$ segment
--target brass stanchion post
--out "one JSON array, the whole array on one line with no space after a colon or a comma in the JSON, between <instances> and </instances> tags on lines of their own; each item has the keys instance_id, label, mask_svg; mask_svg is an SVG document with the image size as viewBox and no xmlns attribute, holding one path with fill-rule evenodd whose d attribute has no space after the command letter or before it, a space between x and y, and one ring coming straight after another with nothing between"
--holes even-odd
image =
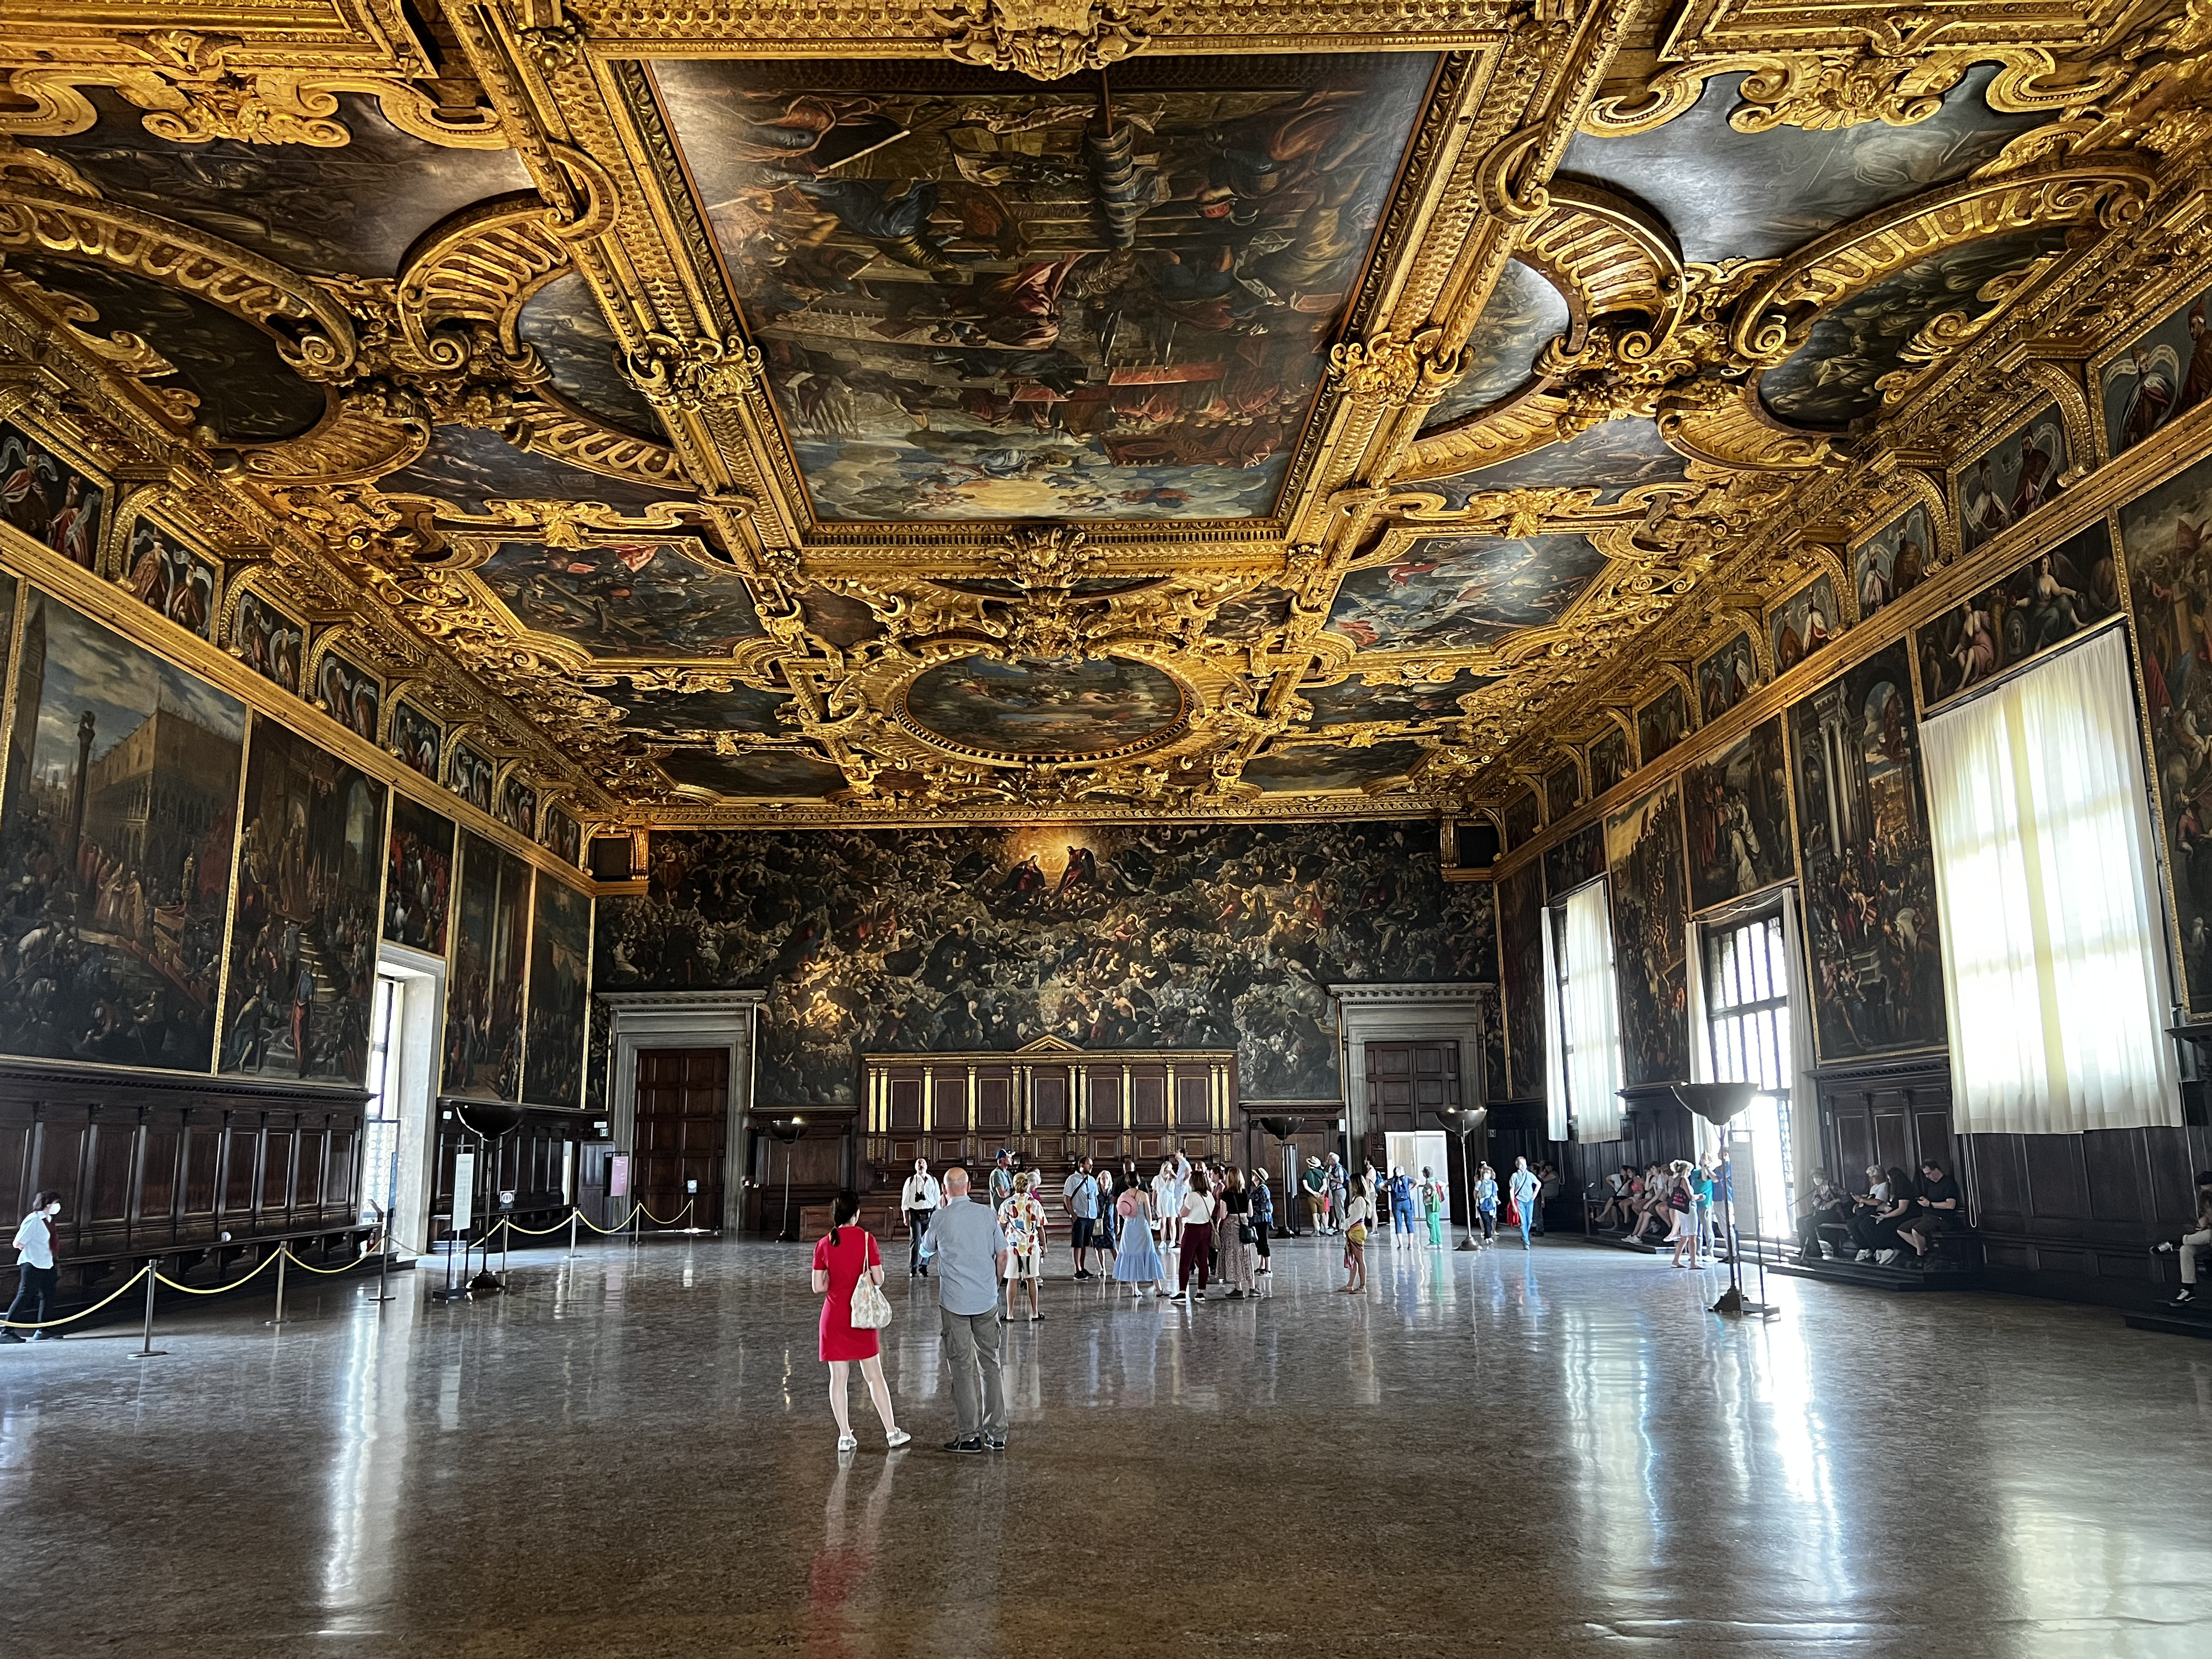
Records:
<instances>
[{"instance_id":1,"label":"brass stanchion post","mask_svg":"<svg viewBox=\"0 0 2212 1659\"><path fill-rule=\"evenodd\" d=\"M146 1267L146 1291L142 1349L132 1357L142 1358L161 1357L167 1352L153 1349L152 1343L158 1258L149 1258Z\"/></svg>"},{"instance_id":2,"label":"brass stanchion post","mask_svg":"<svg viewBox=\"0 0 2212 1659\"><path fill-rule=\"evenodd\" d=\"M265 1323L271 1328L279 1327L286 1322L284 1316L284 1303L289 1250L289 1244L280 1243L276 1268L276 1303L274 1316Z\"/></svg>"}]
</instances>

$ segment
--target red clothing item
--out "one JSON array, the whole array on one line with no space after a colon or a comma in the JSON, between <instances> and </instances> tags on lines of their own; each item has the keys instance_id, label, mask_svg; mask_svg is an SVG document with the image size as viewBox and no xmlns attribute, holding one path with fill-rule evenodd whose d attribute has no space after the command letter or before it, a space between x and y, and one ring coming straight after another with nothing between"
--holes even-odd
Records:
<instances>
[{"instance_id":1,"label":"red clothing item","mask_svg":"<svg viewBox=\"0 0 2212 1659\"><path fill-rule=\"evenodd\" d=\"M812 1268L828 1273L828 1286L819 1322L819 1358L823 1361L855 1361L878 1356L878 1333L872 1329L855 1329L851 1323L851 1302L856 1286L864 1273L882 1264L875 1238L864 1229L849 1224L817 1242Z\"/></svg>"}]
</instances>

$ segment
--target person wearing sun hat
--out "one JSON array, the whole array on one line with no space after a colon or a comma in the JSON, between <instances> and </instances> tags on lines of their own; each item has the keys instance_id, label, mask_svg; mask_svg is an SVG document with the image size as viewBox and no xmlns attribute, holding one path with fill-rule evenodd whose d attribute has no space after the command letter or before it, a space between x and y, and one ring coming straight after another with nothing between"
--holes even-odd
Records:
<instances>
[{"instance_id":1,"label":"person wearing sun hat","mask_svg":"<svg viewBox=\"0 0 2212 1659\"><path fill-rule=\"evenodd\" d=\"M1327 1182L1319 1157L1309 1157L1300 1182L1310 1224L1316 1232L1325 1234L1329 1231Z\"/></svg>"}]
</instances>

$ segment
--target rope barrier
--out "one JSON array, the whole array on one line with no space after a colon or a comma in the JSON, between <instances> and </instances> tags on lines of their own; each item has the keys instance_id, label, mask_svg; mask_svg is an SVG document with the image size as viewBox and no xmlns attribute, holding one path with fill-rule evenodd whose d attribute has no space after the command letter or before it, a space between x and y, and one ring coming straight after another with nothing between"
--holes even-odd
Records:
<instances>
[{"instance_id":1,"label":"rope barrier","mask_svg":"<svg viewBox=\"0 0 2212 1659\"><path fill-rule=\"evenodd\" d=\"M640 1204L634 1208L634 1214L641 1215L645 1220L662 1227L672 1227L687 1217L692 1210L695 1200L687 1200L687 1203L676 1217L664 1220L653 1215Z\"/></svg>"},{"instance_id":2,"label":"rope barrier","mask_svg":"<svg viewBox=\"0 0 2212 1659\"><path fill-rule=\"evenodd\" d=\"M0 1318L0 1328L13 1329L43 1329L70 1323L82 1319L108 1305L139 1284L150 1270L143 1267L120 1287L100 1302L70 1316L40 1322L15 1321Z\"/></svg>"},{"instance_id":3,"label":"rope barrier","mask_svg":"<svg viewBox=\"0 0 2212 1659\"><path fill-rule=\"evenodd\" d=\"M159 1284L185 1293L198 1296L217 1295L240 1287L259 1275L283 1255L289 1254L289 1249L281 1249L276 1252L264 1258L260 1264L240 1279L225 1285L205 1289L194 1287L176 1281L156 1271L155 1275Z\"/></svg>"},{"instance_id":4,"label":"rope barrier","mask_svg":"<svg viewBox=\"0 0 2212 1659\"><path fill-rule=\"evenodd\" d=\"M545 1236L564 1230L568 1224L565 1218L550 1227L544 1229L532 1229L524 1228L503 1217L501 1224L504 1229L526 1236Z\"/></svg>"},{"instance_id":5,"label":"rope barrier","mask_svg":"<svg viewBox=\"0 0 2212 1659\"><path fill-rule=\"evenodd\" d=\"M364 1255L353 1261L335 1268L319 1267L307 1262L290 1249L288 1243L282 1253L289 1255L292 1263L311 1273L325 1275L336 1275L349 1273L371 1258Z\"/></svg>"}]
</instances>

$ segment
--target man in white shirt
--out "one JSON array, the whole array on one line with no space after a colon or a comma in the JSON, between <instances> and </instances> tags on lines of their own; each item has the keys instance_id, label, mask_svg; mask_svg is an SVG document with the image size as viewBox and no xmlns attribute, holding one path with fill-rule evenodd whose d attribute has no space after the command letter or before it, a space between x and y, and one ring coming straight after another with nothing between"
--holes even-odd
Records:
<instances>
[{"instance_id":1,"label":"man in white shirt","mask_svg":"<svg viewBox=\"0 0 2212 1659\"><path fill-rule=\"evenodd\" d=\"M5 1316L6 1328L0 1330L0 1340L13 1342L58 1340L58 1333L38 1328L27 1339L14 1327L40 1324L51 1317L58 1286L53 1243L53 1224L62 1208L59 1193L44 1190L36 1194L32 1210L23 1218L11 1243L18 1255L19 1291Z\"/></svg>"},{"instance_id":2,"label":"man in white shirt","mask_svg":"<svg viewBox=\"0 0 2212 1659\"><path fill-rule=\"evenodd\" d=\"M1517 1220L1522 1234L1524 1251L1530 1249L1530 1232L1535 1220L1541 1182L1530 1169L1526 1157L1516 1157L1515 1169L1510 1182L1510 1195L1517 1211Z\"/></svg>"},{"instance_id":3,"label":"man in white shirt","mask_svg":"<svg viewBox=\"0 0 2212 1659\"><path fill-rule=\"evenodd\" d=\"M928 1267L922 1260L923 1243L930 1224L930 1218L941 1204L941 1190L939 1182L931 1175L927 1159L916 1158L913 1173L902 1187L900 1206L908 1219L910 1233L909 1272L914 1274L927 1276Z\"/></svg>"},{"instance_id":4,"label":"man in white shirt","mask_svg":"<svg viewBox=\"0 0 2212 1659\"><path fill-rule=\"evenodd\" d=\"M1087 1257L1092 1247L1099 1206L1098 1185L1091 1172L1091 1159L1083 1157L1063 1184L1063 1204L1071 1220L1071 1250L1075 1267L1074 1279L1080 1280L1095 1277L1087 1268Z\"/></svg>"}]
</instances>

